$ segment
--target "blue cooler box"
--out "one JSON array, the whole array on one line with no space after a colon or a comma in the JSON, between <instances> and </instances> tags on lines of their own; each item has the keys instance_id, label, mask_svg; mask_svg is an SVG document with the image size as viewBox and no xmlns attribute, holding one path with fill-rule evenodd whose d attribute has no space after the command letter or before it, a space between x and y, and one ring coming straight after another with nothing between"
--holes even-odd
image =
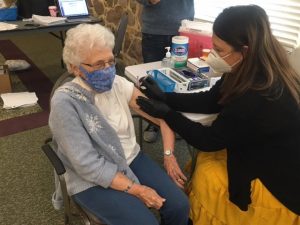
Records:
<instances>
[{"instance_id":1,"label":"blue cooler box","mask_svg":"<svg viewBox=\"0 0 300 225\"><path fill-rule=\"evenodd\" d=\"M0 21L15 21L17 18L17 7L12 7L10 8L4 8L0 9Z\"/></svg>"},{"instance_id":2,"label":"blue cooler box","mask_svg":"<svg viewBox=\"0 0 300 225\"><path fill-rule=\"evenodd\" d=\"M156 81L158 85L161 89L162 91L167 92L173 92L175 87L175 82L168 77L167 76L167 75L158 70L151 70L146 72L148 73L147 74L151 76Z\"/></svg>"}]
</instances>

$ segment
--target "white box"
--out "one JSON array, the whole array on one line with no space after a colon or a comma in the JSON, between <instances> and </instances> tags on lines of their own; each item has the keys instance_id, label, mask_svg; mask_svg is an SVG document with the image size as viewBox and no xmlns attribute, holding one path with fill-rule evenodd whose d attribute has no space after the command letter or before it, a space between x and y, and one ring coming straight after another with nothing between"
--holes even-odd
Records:
<instances>
[{"instance_id":1,"label":"white box","mask_svg":"<svg viewBox=\"0 0 300 225\"><path fill-rule=\"evenodd\" d=\"M209 65L203 60L199 58L189 58L187 62L187 67L199 73L205 73L209 72Z\"/></svg>"}]
</instances>

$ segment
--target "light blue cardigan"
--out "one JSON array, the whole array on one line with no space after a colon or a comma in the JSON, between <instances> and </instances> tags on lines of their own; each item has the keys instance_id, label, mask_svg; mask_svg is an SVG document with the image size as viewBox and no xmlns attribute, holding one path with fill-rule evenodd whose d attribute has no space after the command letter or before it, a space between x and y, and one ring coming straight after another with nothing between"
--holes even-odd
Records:
<instances>
[{"instance_id":1,"label":"light blue cardigan","mask_svg":"<svg viewBox=\"0 0 300 225\"><path fill-rule=\"evenodd\" d=\"M86 90L79 85L73 82L68 82L57 90L51 100L51 110L49 120L49 125L53 135L53 139L56 144L57 152L58 156L63 162L66 168L66 181L69 195L75 194L94 186L99 185L105 188L109 187L118 170L123 173L129 178L139 183L137 178L127 164L125 158L122 146L114 129L110 126L94 103L94 96L93 92Z\"/></svg>"}]
</instances>

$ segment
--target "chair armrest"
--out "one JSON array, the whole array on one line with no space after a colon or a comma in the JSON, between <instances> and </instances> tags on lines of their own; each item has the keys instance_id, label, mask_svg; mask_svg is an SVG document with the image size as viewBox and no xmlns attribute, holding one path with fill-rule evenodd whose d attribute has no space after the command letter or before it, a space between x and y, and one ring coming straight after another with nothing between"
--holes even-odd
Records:
<instances>
[{"instance_id":1,"label":"chair armrest","mask_svg":"<svg viewBox=\"0 0 300 225\"><path fill-rule=\"evenodd\" d=\"M54 168L57 174L57 175L61 175L65 173L66 171L64 166L62 162L54 151L50 144L46 144L41 147L43 151L46 155L50 161Z\"/></svg>"}]
</instances>

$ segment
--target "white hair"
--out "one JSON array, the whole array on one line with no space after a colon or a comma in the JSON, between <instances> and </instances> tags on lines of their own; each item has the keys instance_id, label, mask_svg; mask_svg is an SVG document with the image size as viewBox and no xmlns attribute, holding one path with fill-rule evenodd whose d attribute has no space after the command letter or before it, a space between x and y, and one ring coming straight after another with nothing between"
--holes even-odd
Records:
<instances>
[{"instance_id":1,"label":"white hair","mask_svg":"<svg viewBox=\"0 0 300 225\"><path fill-rule=\"evenodd\" d=\"M81 24L67 31L64 45L63 54L63 59L66 65L69 72L72 73L70 66L70 64L77 66L79 66L81 62L85 59L91 50L95 48L109 48L113 50L115 42L115 38L112 32L107 28L99 24Z\"/></svg>"}]
</instances>

